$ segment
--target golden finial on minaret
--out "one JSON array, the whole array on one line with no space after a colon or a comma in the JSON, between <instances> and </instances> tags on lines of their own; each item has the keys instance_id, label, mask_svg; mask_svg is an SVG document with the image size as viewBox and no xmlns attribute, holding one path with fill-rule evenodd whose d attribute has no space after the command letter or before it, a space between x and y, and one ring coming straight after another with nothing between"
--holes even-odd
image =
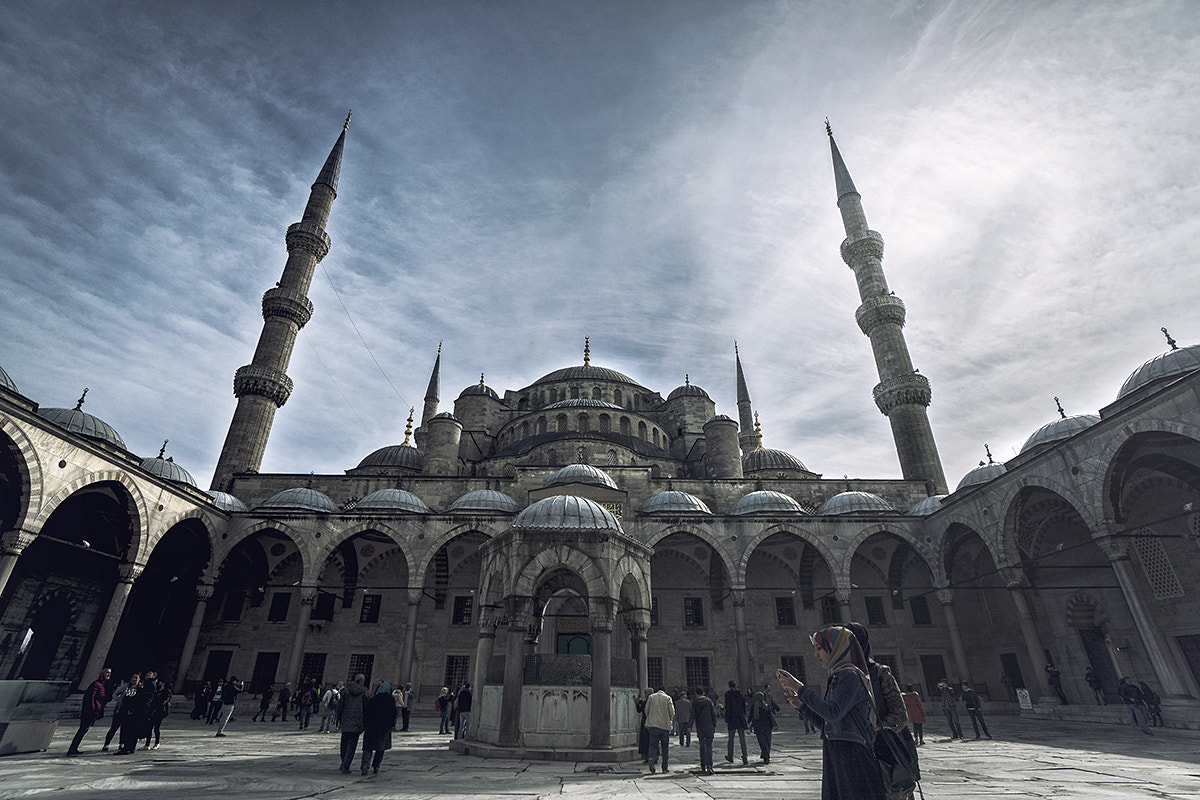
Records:
<instances>
[{"instance_id":1,"label":"golden finial on minaret","mask_svg":"<svg viewBox=\"0 0 1200 800\"><path fill-rule=\"evenodd\" d=\"M826 117L825 122L825 126L828 137L832 137L832 132L830 123L828 117Z\"/></svg>"},{"instance_id":2,"label":"golden finial on minaret","mask_svg":"<svg viewBox=\"0 0 1200 800\"><path fill-rule=\"evenodd\" d=\"M348 129L351 119L352 110L348 110L348 113L344 124L343 131L344 132L348 131Z\"/></svg>"},{"instance_id":3,"label":"golden finial on minaret","mask_svg":"<svg viewBox=\"0 0 1200 800\"><path fill-rule=\"evenodd\" d=\"M410 440L412 432L412 425L414 417L415 407L411 408L408 417L405 432L405 437L402 446L411 447Z\"/></svg>"},{"instance_id":4,"label":"golden finial on minaret","mask_svg":"<svg viewBox=\"0 0 1200 800\"><path fill-rule=\"evenodd\" d=\"M158 455L158 458L162 459L165 453L165 448L169 441L169 439L165 439Z\"/></svg>"},{"instance_id":5,"label":"golden finial on minaret","mask_svg":"<svg viewBox=\"0 0 1200 800\"><path fill-rule=\"evenodd\" d=\"M590 337L585 337L584 364L584 366L590 366Z\"/></svg>"},{"instance_id":6,"label":"golden finial on minaret","mask_svg":"<svg viewBox=\"0 0 1200 800\"><path fill-rule=\"evenodd\" d=\"M759 449L762 449L762 436L761 427L759 421L758 413L754 412L754 425L757 442Z\"/></svg>"},{"instance_id":7,"label":"golden finial on minaret","mask_svg":"<svg viewBox=\"0 0 1200 800\"><path fill-rule=\"evenodd\" d=\"M1066 419L1067 415L1066 415L1058 397L1057 396L1053 398L1056 404L1058 412L1059 412L1062 419Z\"/></svg>"},{"instance_id":8,"label":"golden finial on minaret","mask_svg":"<svg viewBox=\"0 0 1200 800\"><path fill-rule=\"evenodd\" d=\"M87 392L88 394L89 389L85 387L80 397L74 410L80 410L84 402Z\"/></svg>"}]
</instances>

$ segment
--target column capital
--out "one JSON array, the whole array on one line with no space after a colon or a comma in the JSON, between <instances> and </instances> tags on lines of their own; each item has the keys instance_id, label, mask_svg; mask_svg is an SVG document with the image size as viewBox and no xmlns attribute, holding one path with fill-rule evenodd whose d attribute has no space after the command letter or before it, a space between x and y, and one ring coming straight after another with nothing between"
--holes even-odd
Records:
<instances>
[{"instance_id":1,"label":"column capital","mask_svg":"<svg viewBox=\"0 0 1200 800\"><path fill-rule=\"evenodd\" d=\"M626 627L629 631L634 641L646 641L647 637L648 625L642 620L633 618L632 616L626 616L625 623Z\"/></svg>"},{"instance_id":2,"label":"column capital","mask_svg":"<svg viewBox=\"0 0 1200 800\"><path fill-rule=\"evenodd\" d=\"M495 638L496 632L501 620L500 608L493 606L479 606L477 629L479 637Z\"/></svg>"},{"instance_id":3,"label":"column capital","mask_svg":"<svg viewBox=\"0 0 1200 800\"><path fill-rule=\"evenodd\" d=\"M302 605L309 606L314 606L320 591L318 587L300 587L300 598Z\"/></svg>"},{"instance_id":4,"label":"column capital","mask_svg":"<svg viewBox=\"0 0 1200 800\"><path fill-rule=\"evenodd\" d=\"M833 593L836 598L839 606L848 606L851 602L851 590L848 588L838 588L833 591Z\"/></svg>"},{"instance_id":5,"label":"column capital","mask_svg":"<svg viewBox=\"0 0 1200 800\"><path fill-rule=\"evenodd\" d=\"M206 602L211 599L214 593L214 585L207 583L198 583L195 589L195 594L198 601Z\"/></svg>"},{"instance_id":6,"label":"column capital","mask_svg":"<svg viewBox=\"0 0 1200 800\"><path fill-rule=\"evenodd\" d=\"M408 587L407 592L407 601L409 605L419 605L424 597L424 587Z\"/></svg>"},{"instance_id":7,"label":"column capital","mask_svg":"<svg viewBox=\"0 0 1200 800\"><path fill-rule=\"evenodd\" d=\"M935 590L935 594L937 598L942 606L952 606L954 603L953 589L949 587L940 587Z\"/></svg>"},{"instance_id":8,"label":"column capital","mask_svg":"<svg viewBox=\"0 0 1200 800\"><path fill-rule=\"evenodd\" d=\"M0 554L9 555L15 555L19 556L36 538L36 534L22 529L14 529L0 534Z\"/></svg>"},{"instance_id":9,"label":"column capital","mask_svg":"<svg viewBox=\"0 0 1200 800\"><path fill-rule=\"evenodd\" d=\"M589 598L589 624L592 631L604 631L611 632L614 626L616 604L612 598L602 597Z\"/></svg>"},{"instance_id":10,"label":"column capital","mask_svg":"<svg viewBox=\"0 0 1200 800\"><path fill-rule=\"evenodd\" d=\"M730 589L730 594L732 605L736 607L744 607L746 603L746 593L744 588Z\"/></svg>"},{"instance_id":11,"label":"column capital","mask_svg":"<svg viewBox=\"0 0 1200 800\"><path fill-rule=\"evenodd\" d=\"M122 583L133 583L140 577L146 565L135 562L124 562L118 565L118 581Z\"/></svg>"},{"instance_id":12,"label":"column capital","mask_svg":"<svg viewBox=\"0 0 1200 800\"><path fill-rule=\"evenodd\" d=\"M1103 533L1093 538L1110 562L1122 561L1130 559L1133 536L1124 525L1111 520L1104 520L1101 526Z\"/></svg>"},{"instance_id":13,"label":"column capital","mask_svg":"<svg viewBox=\"0 0 1200 800\"><path fill-rule=\"evenodd\" d=\"M1027 577L1023 571L1017 567L1010 566L998 568L998 571L1007 588L1011 591L1018 591L1028 588L1029 583Z\"/></svg>"}]
</instances>

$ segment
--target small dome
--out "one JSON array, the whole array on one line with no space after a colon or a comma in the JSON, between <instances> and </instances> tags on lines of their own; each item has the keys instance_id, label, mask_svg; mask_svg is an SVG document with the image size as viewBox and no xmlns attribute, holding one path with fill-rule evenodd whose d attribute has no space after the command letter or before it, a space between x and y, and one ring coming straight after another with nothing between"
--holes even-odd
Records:
<instances>
[{"instance_id":1,"label":"small dome","mask_svg":"<svg viewBox=\"0 0 1200 800\"><path fill-rule=\"evenodd\" d=\"M110 426L98 418L78 409L56 408L38 409L39 416L67 430L89 438L107 442L126 450L126 446L120 435Z\"/></svg>"},{"instance_id":2,"label":"small dome","mask_svg":"<svg viewBox=\"0 0 1200 800\"><path fill-rule=\"evenodd\" d=\"M743 473L753 473L763 471L773 472L777 471L796 470L808 472L806 466L792 455L784 451L771 449L758 449L742 454Z\"/></svg>"},{"instance_id":3,"label":"small dome","mask_svg":"<svg viewBox=\"0 0 1200 800\"><path fill-rule=\"evenodd\" d=\"M174 463L172 459L159 457L145 458L141 463L141 468L159 477L172 481L183 483L195 487L196 483L192 476L184 469Z\"/></svg>"},{"instance_id":4,"label":"small dome","mask_svg":"<svg viewBox=\"0 0 1200 800\"><path fill-rule=\"evenodd\" d=\"M417 513L426 514L435 513L421 499L411 492L394 488L388 488L375 491L358 501L350 510L355 511L381 511Z\"/></svg>"},{"instance_id":5,"label":"small dome","mask_svg":"<svg viewBox=\"0 0 1200 800\"><path fill-rule=\"evenodd\" d=\"M954 491L985 483L1006 472L1005 464L992 462L980 465L966 473Z\"/></svg>"},{"instance_id":6,"label":"small dome","mask_svg":"<svg viewBox=\"0 0 1200 800\"><path fill-rule=\"evenodd\" d=\"M19 393L16 385L5 371L0 366L0 388L3 388L15 393Z\"/></svg>"},{"instance_id":7,"label":"small dome","mask_svg":"<svg viewBox=\"0 0 1200 800\"><path fill-rule=\"evenodd\" d=\"M817 513L823 516L829 516L859 513L897 513L896 509L880 497L871 493L859 491L846 491L833 496L823 503Z\"/></svg>"},{"instance_id":8,"label":"small dome","mask_svg":"<svg viewBox=\"0 0 1200 800\"><path fill-rule=\"evenodd\" d=\"M333 513L338 510L330 498L321 492L308 488L293 488L279 492L257 507L256 510L272 510L311 511L323 513Z\"/></svg>"},{"instance_id":9,"label":"small dome","mask_svg":"<svg viewBox=\"0 0 1200 800\"><path fill-rule=\"evenodd\" d=\"M573 464L562 468L549 477L543 485L544 488L574 483L601 486L613 489L618 488L612 478L598 468L584 464Z\"/></svg>"},{"instance_id":10,"label":"small dome","mask_svg":"<svg viewBox=\"0 0 1200 800\"><path fill-rule=\"evenodd\" d=\"M598 400L581 398L559 401L546 406L543 410L549 410L571 408L597 408L623 411L623 407L607 402Z\"/></svg>"},{"instance_id":11,"label":"small dome","mask_svg":"<svg viewBox=\"0 0 1200 800\"><path fill-rule=\"evenodd\" d=\"M512 528L539 529L609 530L623 532L619 521L608 511L598 504L585 498L569 495L558 495L539 500L520 512L512 523Z\"/></svg>"},{"instance_id":12,"label":"small dome","mask_svg":"<svg viewBox=\"0 0 1200 800\"><path fill-rule=\"evenodd\" d=\"M710 423L715 421L728 422L732 422L736 423L737 421L726 415L720 414L711 418L708 422Z\"/></svg>"},{"instance_id":13,"label":"small dome","mask_svg":"<svg viewBox=\"0 0 1200 800\"><path fill-rule=\"evenodd\" d=\"M778 492L766 490L751 492L739 499L729 510L728 515L743 515L761 513L807 513L803 506L791 497Z\"/></svg>"},{"instance_id":14,"label":"small dome","mask_svg":"<svg viewBox=\"0 0 1200 800\"><path fill-rule=\"evenodd\" d=\"M421 471L423 460L423 453L417 448L406 445L391 445L375 451L364 458L358 465L357 469L373 467L380 468L399 468Z\"/></svg>"},{"instance_id":15,"label":"small dome","mask_svg":"<svg viewBox=\"0 0 1200 800\"><path fill-rule=\"evenodd\" d=\"M1116 398L1120 399L1142 387L1163 379L1177 377L1200 369L1200 344L1180 349L1174 349L1148 360L1136 369L1123 384Z\"/></svg>"},{"instance_id":16,"label":"small dome","mask_svg":"<svg viewBox=\"0 0 1200 800\"><path fill-rule=\"evenodd\" d=\"M206 491L206 494L212 498L213 504L222 510L229 512L244 512L248 510L247 506L239 499L228 493L217 491Z\"/></svg>"},{"instance_id":17,"label":"small dome","mask_svg":"<svg viewBox=\"0 0 1200 800\"><path fill-rule=\"evenodd\" d=\"M445 412L441 412L437 414L430 419L448 419L456 421L459 421L451 412L447 411Z\"/></svg>"},{"instance_id":18,"label":"small dome","mask_svg":"<svg viewBox=\"0 0 1200 800\"><path fill-rule=\"evenodd\" d=\"M640 512L645 514L664 513L695 513L712 514L710 510L702 500L690 494L680 491L663 491L652 496L640 507Z\"/></svg>"},{"instance_id":19,"label":"small dome","mask_svg":"<svg viewBox=\"0 0 1200 800\"><path fill-rule=\"evenodd\" d=\"M1041 427L1028 438L1021 448L1020 453L1025 453L1049 444L1066 439L1100 422L1100 417L1096 415L1085 414L1068 416L1064 418L1057 419Z\"/></svg>"},{"instance_id":20,"label":"small dome","mask_svg":"<svg viewBox=\"0 0 1200 800\"><path fill-rule=\"evenodd\" d=\"M506 494L493 490L475 490L465 494L453 502L449 509L450 513L468 511L498 513L516 513L520 508L519 504L512 498Z\"/></svg>"},{"instance_id":21,"label":"small dome","mask_svg":"<svg viewBox=\"0 0 1200 800\"><path fill-rule=\"evenodd\" d=\"M499 401L500 399L498 395L494 390L482 383L466 387L460 394L459 399L471 396L486 396L494 400Z\"/></svg>"},{"instance_id":22,"label":"small dome","mask_svg":"<svg viewBox=\"0 0 1200 800\"><path fill-rule=\"evenodd\" d=\"M915 516L924 517L932 514L942 507L942 501L949 495L933 495L922 500L913 506L909 512L909 516Z\"/></svg>"},{"instance_id":23,"label":"small dome","mask_svg":"<svg viewBox=\"0 0 1200 800\"><path fill-rule=\"evenodd\" d=\"M700 387L686 382L685 385L680 386L671 391L667 398L668 402L679 397L690 396L701 397L705 399L711 400L707 392Z\"/></svg>"},{"instance_id":24,"label":"small dome","mask_svg":"<svg viewBox=\"0 0 1200 800\"><path fill-rule=\"evenodd\" d=\"M619 382L639 387L632 379L617 371L588 364L584 365L564 368L548 374L538 379L533 385L564 381L606 381Z\"/></svg>"}]
</instances>

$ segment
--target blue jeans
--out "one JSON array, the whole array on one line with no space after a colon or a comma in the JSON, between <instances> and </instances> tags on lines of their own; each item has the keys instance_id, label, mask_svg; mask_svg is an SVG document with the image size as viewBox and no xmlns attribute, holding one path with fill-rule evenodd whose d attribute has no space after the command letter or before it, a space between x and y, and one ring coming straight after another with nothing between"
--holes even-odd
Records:
<instances>
[{"instance_id":1,"label":"blue jeans","mask_svg":"<svg viewBox=\"0 0 1200 800\"><path fill-rule=\"evenodd\" d=\"M658 761L658 752L661 745L662 759L662 768L664 772L668 770L668 754L670 734L669 729L665 729L647 726L649 737L649 758L652 766Z\"/></svg>"},{"instance_id":2,"label":"blue jeans","mask_svg":"<svg viewBox=\"0 0 1200 800\"><path fill-rule=\"evenodd\" d=\"M951 738L964 738L960 724L957 709L952 707L944 707L943 711L951 730Z\"/></svg>"},{"instance_id":3,"label":"blue jeans","mask_svg":"<svg viewBox=\"0 0 1200 800\"><path fill-rule=\"evenodd\" d=\"M700 756L700 765L702 769L713 770L713 748L714 736L705 737L698 736Z\"/></svg>"}]
</instances>

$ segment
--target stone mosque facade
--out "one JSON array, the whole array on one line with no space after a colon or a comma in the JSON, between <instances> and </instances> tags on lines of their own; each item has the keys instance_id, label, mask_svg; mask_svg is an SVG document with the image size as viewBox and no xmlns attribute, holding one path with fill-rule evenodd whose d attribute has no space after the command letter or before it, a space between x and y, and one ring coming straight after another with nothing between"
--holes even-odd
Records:
<instances>
[{"instance_id":1,"label":"stone mosque facade","mask_svg":"<svg viewBox=\"0 0 1200 800\"><path fill-rule=\"evenodd\" d=\"M873 397L891 425L903 479L824 479L790 453L763 447L740 354L735 351L736 419L719 413L706 391L688 381L664 393L595 363L585 341L582 362L499 392L480 380L443 406L438 350L419 421L411 415L403 443L384 445L338 475L259 473L273 419L293 389L286 371L295 339L314 311L306 295L315 267L331 246L324 228L336 197L348 119L297 222L287 230L283 278L262 297L263 330L252 360L233 378L238 404L208 492L170 458L135 456L114 429L82 408L44 408L0 368L0 677L87 682L107 663L122 675L151 667L174 678L178 691L235 673L257 691L271 684L344 680L355 674L413 684L420 706L429 705L441 687L473 683L481 700L471 738L500 745L555 746L554 715L584 714L567 743L578 748L628 748L632 693L640 686L746 686L771 682L776 667L819 681L807 634L833 621L862 620L870 629L874 656L928 696L941 677L969 681L995 703L1010 702L1000 673L1028 690L1036 713L1067 714L1047 681L1046 663L1059 667L1071 708L1096 703L1082 677L1090 665L1113 695L1120 675L1145 680L1163 696L1167 724L1200 727L1200 345L1171 348L1138 366L1098 415L1061 416L1037 429L1009 462L983 461L949 490L926 413L931 385L912 365L903 334L905 304L889 290L882 270L883 239L868 227L857 190L830 134L837 200L847 235L840 249L861 290L856 319L870 341L880 378Z\"/></svg>"}]
</instances>

